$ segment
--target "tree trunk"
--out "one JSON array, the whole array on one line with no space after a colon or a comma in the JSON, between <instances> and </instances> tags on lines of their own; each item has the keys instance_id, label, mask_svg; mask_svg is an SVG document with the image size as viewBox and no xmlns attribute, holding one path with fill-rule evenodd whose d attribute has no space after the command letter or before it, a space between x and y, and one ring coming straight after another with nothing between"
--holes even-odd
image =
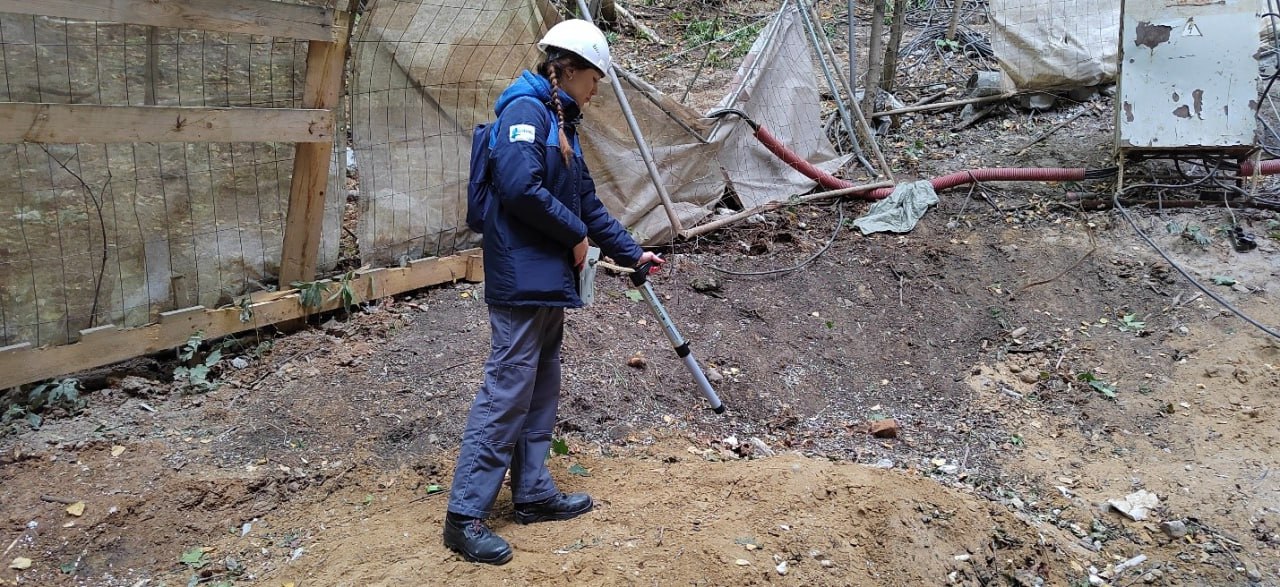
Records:
<instances>
[{"instance_id":1,"label":"tree trunk","mask_svg":"<svg viewBox=\"0 0 1280 587\"><path fill-rule=\"evenodd\" d=\"M894 0L894 4L889 43L885 51L884 64L881 82L881 88L887 92L892 92L896 79L896 69L901 42L907 4L907 0Z\"/></svg>"},{"instance_id":2,"label":"tree trunk","mask_svg":"<svg viewBox=\"0 0 1280 587\"><path fill-rule=\"evenodd\" d=\"M869 113L875 111L876 100L881 81L883 58L883 27L886 11L885 3L889 0L873 0L873 10L869 35L868 66L867 77L862 105L862 110Z\"/></svg>"}]
</instances>

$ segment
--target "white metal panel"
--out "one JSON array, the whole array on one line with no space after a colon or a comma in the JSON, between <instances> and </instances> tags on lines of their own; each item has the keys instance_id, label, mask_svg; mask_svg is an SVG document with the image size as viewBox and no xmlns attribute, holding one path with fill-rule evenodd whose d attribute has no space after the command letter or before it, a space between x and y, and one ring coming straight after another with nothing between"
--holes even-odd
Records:
<instances>
[{"instance_id":1,"label":"white metal panel","mask_svg":"<svg viewBox=\"0 0 1280 587\"><path fill-rule=\"evenodd\" d=\"M1253 56L1259 44L1256 0L1129 0L1122 3L1119 91L1120 101L1116 110L1118 149L1129 150L1248 147L1255 143L1254 105L1257 98L1257 64Z\"/></svg>"}]
</instances>

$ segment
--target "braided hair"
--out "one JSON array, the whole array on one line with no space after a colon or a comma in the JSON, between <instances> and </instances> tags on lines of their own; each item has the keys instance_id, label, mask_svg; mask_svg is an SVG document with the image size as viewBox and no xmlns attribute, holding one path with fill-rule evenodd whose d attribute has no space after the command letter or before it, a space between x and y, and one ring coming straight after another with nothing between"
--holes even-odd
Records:
<instances>
[{"instance_id":1,"label":"braided hair","mask_svg":"<svg viewBox=\"0 0 1280 587\"><path fill-rule=\"evenodd\" d=\"M551 88L551 98L559 123L559 143L562 156L567 166L571 160L574 153L565 131L565 120L561 98L559 80L560 76L570 72L593 69L593 65L585 59L573 52L554 49L550 49L545 60L536 67L538 73L549 80Z\"/></svg>"}]
</instances>

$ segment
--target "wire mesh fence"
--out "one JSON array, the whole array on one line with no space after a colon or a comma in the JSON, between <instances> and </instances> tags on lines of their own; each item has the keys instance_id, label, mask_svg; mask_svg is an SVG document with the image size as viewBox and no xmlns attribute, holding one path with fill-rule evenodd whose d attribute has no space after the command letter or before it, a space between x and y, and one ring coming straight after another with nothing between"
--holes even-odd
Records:
<instances>
[{"instance_id":1,"label":"wire mesh fence","mask_svg":"<svg viewBox=\"0 0 1280 587\"><path fill-rule=\"evenodd\" d=\"M218 306L273 282L278 270L294 151L292 143L155 143L95 144L93 135L76 144L0 144L0 292L0 346L25 342L36 346L74 341L80 329L107 324L135 326L154 321L160 312L195 305ZM300 107L308 43L257 36L0 13L0 101L131 106ZM341 201L327 205L327 235L337 235ZM337 237L324 239L320 266L335 264Z\"/></svg>"},{"instance_id":2,"label":"wire mesh fence","mask_svg":"<svg viewBox=\"0 0 1280 587\"><path fill-rule=\"evenodd\" d=\"M278 273L294 150L288 143L94 144L90 138L80 144L0 145L0 187L6 195L0 221L0 343L54 344L73 340L80 329L106 324L129 327L154 321L159 312L188 306L229 304L247 292L272 287ZM725 108L741 111L782 139L800 157L831 173L859 174L830 139L857 123L838 100L850 100L849 72L839 53L848 53L849 14L840 4L787 1L686 13L679 5L631 5L632 12L656 27L646 30L620 21L604 27L617 54L617 88L603 85L583 120L583 142L600 197L617 217L647 244L663 242L715 215L719 203L744 208L806 192L815 184L767 151L736 116L708 117ZM397 265L419 257L448 255L477 245L480 237L463 228L471 128L494 117L491 105L507 84L539 59L536 41L563 13L545 0L372 0L356 4L361 17L353 40L350 86L350 138L359 172L359 196L343 224L343 164L332 165L319 264L322 269L336 265L343 227L358 240L358 265ZM304 41L0 13L0 101L124 105L301 107L307 49ZM988 8L993 31L990 46L974 26L985 5L973 0L928 0L905 11L913 32L899 53L923 62L955 24L964 49L985 60L994 51L1004 69L1035 77L1045 65L1106 69L1105 61L1087 52L1116 42L1105 21L1115 0L992 0ZM1055 36L1066 45L1037 45L1029 61L1022 61L1030 34L1041 40ZM615 89L625 93L631 116L617 101ZM645 139L644 149L635 141L633 126Z\"/></svg>"},{"instance_id":3,"label":"wire mesh fence","mask_svg":"<svg viewBox=\"0 0 1280 587\"><path fill-rule=\"evenodd\" d=\"M819 90L810 45L794 2L783 2L755 16L686 21L681 28L683 53L657 59L652 31L630 42L606 24L619 67L614 88L602 83L583 120L583 146L599 195L614 215L646 243L662 242L707 217L729 187L745 205L805 192L814 185L761 147L736 118L719 123L704 116L713 107L739 107L786 139L801 156L833 171L843 163L822 134ZM464 192L472 126L495 116L491 105L508 83L538 60L537 39L562 16L547 2L524 0L473 2L421 0L381 0L369 4L354 42L355 76L352 86L353 142L360 173L360 252L363 263L394 263L425 255L445 255L476 244L479 237L463 228ZM701 51L697 67L673 66L680 56ZM620 87L633 114L629 121L614 92ZM637 146L631 126L638 128L648 149ZM657 186L650 176L650 161L659 179Z\"/></svg>"}]
</instances>

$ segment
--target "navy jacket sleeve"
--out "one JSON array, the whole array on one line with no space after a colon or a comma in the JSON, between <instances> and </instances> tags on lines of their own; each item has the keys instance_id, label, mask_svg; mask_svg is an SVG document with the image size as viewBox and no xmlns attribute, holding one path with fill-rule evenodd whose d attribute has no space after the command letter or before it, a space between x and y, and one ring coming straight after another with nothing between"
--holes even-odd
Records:
<instances>
[{"instance_id":1,"label":"navy jacket sleeve","mask_svg":"<svg viewBox=\"0 0 1280 587\"><path fill-rule=\"evenodd\" d=\"M587 235L587 229L582 220L549 192L544 183L546 177L545 160L548 129L548 115L545 106L532 100L518 100L505 107L498 121L498 138L491 152L492 182L502 206L511 211L513 216L567 247L573 247ZM512 130L515 125L526 125L535 129L534 136Z\"/></svg>"},{"instance_id":2,"label":"navy jacket sleeve","mask_svg":"<svg viewBox=\"0 0 1280 587\"><path fill-rule=\"evenodd\" d=\"M582 210L582 218L586 224L590 237L601 249L606 254L623 266L633 266L644 252L641 248L621 224L611 216L597 195L594 182L587 171L584 162L581 182L584 187L581 200Z\"/></svg>"}]
</instances>

